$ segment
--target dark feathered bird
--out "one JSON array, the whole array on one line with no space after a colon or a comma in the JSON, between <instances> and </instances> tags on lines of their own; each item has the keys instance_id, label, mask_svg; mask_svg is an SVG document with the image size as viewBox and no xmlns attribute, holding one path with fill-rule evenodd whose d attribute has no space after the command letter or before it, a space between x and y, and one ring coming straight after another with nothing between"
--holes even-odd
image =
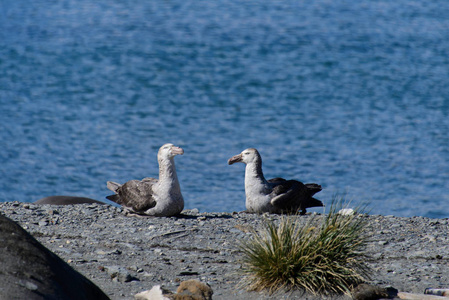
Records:
<instances>
[{"instance_id":1,"label":"dark feathered bird","mask_svg":"<svg viewBox=\"0 0 449 300\"><path fill-rule=\"evenodd\" d=\"M263 212L278 213L295 213L301 210L301 214L306 214L306 208L324 206L320 200L313 198L314 194L322 190L321 185L314 183L309 183L305 184L296 180L286 180L282 178L275 178L268 180L265 179L262 171L262 160L258 151L253 148L249 148L239 154L234 156L228 160L228 164L232 164L241 162L246 164L245 173L245 182L246 208L248 212L263 213Z\"/></svg>"}]
</instances>

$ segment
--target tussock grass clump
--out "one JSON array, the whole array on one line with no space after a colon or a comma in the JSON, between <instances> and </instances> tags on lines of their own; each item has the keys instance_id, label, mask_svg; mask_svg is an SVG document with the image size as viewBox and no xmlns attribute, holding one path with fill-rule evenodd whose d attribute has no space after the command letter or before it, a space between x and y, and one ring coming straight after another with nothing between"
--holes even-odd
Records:
<instances>
[{"instance_id":1,"label":"tussock grass clump","mask_svg":"<svg viewBox=\"0 0 449 300\"><path fill-rule=\"evenodd\" d=\"M243 270L246 276L242 283L247 284L247 289L258 291L267 290L272 293L282 289L300 289L313 294L337 294L344 293L348 294L353 286L363 281L368 277L369 269L364 263L365 257L363 250L367 240L364 230L366 223L365 218L356 214L350 215L342 215L337 213L342 206L340 201L338 205L334 199L328 214L322 217L320 226L319 217L313 217L303 226L295 222L296 217L282 217L278 226L272 221L265 219L263 229L258 233L254 232L251 238L242 242L240 248L243 253Z\"/></svg>"}]
</instances>

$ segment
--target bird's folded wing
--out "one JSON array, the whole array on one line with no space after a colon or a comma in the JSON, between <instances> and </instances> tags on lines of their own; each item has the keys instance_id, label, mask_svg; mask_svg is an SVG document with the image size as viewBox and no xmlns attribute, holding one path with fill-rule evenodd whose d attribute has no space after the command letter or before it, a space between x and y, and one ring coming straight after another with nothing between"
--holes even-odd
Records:
<instances>
[{"instance_id":1,"label":"bird's folded wing","mask_svg":"<svg viewBox=\"0 0 449 300\"><path fill-rule=\"evenodd\" d=\"M143 179L142 180L141 182L149 183L153 185L158 182L158 179L149 177L147 177Z\"/></svg>"},{"instance_id":2,"label":"bird's folded wing","mask_svg":"<svg viewBox=\"0 0 449 300\"><path fill-rule=\"evenodd\" d=\"M320 192L322 189L321 185L314 183L306 183L305 186L310 195L312 196L318 192Z\"/></svg>"},{"instance_id":3,"label":"bird's folded wing","mask_svg":"<svg viewBox=\"0 0 449 300\"><path fill-rule=\"evenodd\" d=\"M271 194L273 197L271 200L271 204L276 207L286 210L297 209L299 205L298 204L298 198L301 198L305 196L305 188L302 183L295 180L285 180L279 184L274 187Z\"/></svg>"},{"instance_id":4,"label":"bird's folded wing","mask_svg":"<svg viewBox=\"0 0 449 300\"><path fill-rule=\"evenodd\" d=\"M283 178L277 177L275 178L274 178L267 180L269 183L273 183L277 184L288 181Z\"/></svg>"},{"instance_id":5,"label":"bird's folded wing","mask_svg":"<svg viewBox=\"0 0 449 300\"><path fill-rule=\"evenodd\" d=\"M156 206L156 202L153 197L153 192L152 187L157 181L157 179L149 180L151 178L147 178L141 181L135 180L129 181L122 186L119 190L119 195L121 199L121 204L128 207L132 207L136 211L143 211Z\"/></svg>"}]
</instances>

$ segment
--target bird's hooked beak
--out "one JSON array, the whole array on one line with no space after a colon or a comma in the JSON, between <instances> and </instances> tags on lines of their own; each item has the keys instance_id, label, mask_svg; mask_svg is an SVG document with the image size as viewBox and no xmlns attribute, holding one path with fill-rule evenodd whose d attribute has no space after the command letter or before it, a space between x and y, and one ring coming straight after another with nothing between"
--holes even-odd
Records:
<instances>
[{"instance_id":1,"label":"bird's hooked beak","mask_svg":"<svg viewBox=\"0 0 449 300\"><path fill-rule=\"evenodd\" d=\"M242 162L242 154L237 154L239 155L236 155L232 157L228 160L228 165L231 165L238 162Z\"/></svg>"},{"instance_id":2,"label":"bird's hooked beak","mask_svg":"<svg viewBox=\"0 0 449 300\"><path fill-rule=\"evenodd\" d=\"M171 149L171 153L173 156L176 155L181 155L185 152L184 151L183 149L179 147L173 146Z\"/></svg>"}]
</instances>

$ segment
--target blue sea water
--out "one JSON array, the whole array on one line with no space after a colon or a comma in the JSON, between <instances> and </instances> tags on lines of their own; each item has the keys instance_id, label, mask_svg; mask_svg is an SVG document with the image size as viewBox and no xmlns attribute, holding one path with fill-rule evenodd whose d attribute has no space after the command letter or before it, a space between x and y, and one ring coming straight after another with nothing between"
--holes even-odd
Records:
<instances>
[{"instance_id":1,"label":"blue sea water","mask_svg":"<svg viewBox=\"0 0 449 300\"><path fill-rule=\"evenodd\" d=\"M158 175L156 152L163 143L171 142L185 149L185 154L175 158L186 208L197 208L201 211L238 211L244 209L244 165L227 166L227 159L249 147L258 148L263 158L265 177L283 177L321 184L324 189L316 196L329 206L335 194L345 194L352 205L368 202L372 214L449 218L449 3L445 0L347 1L235 1L171 0L167 1L75 0L0 1L0 201L30 202L49 195L78 195L102 200L111 193L106 188L107 179L119 182ZM322 207L309 210L323 212Z\"/></svg>"}]
</instances>

